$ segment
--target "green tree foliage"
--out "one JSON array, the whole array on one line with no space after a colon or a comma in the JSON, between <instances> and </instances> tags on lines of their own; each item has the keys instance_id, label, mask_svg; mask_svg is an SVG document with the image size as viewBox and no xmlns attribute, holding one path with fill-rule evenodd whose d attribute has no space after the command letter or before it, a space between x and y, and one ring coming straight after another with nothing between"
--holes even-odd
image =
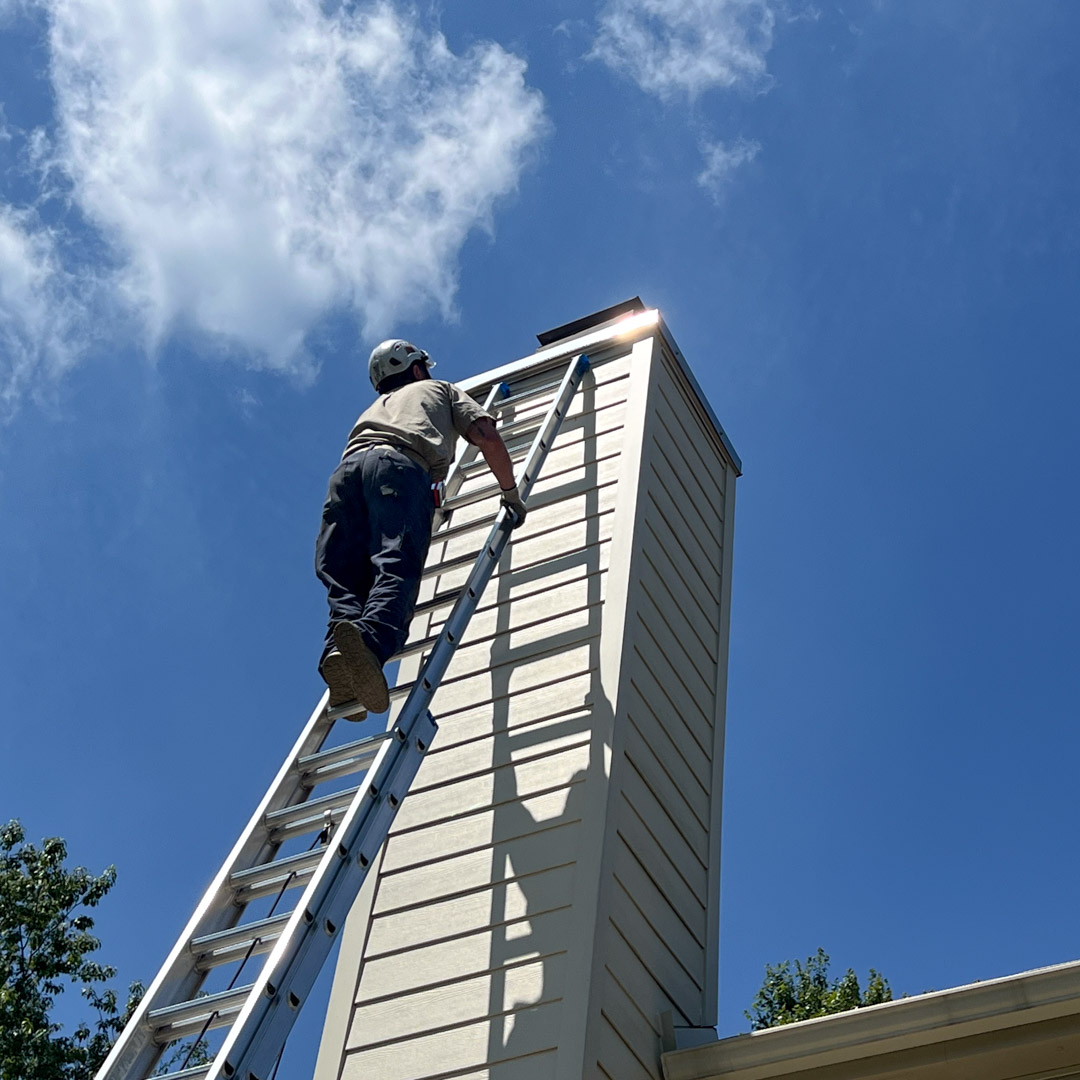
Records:
<instances>
[{"instance_id":1,"label":"green tree foliage","mask_svg":"<svg viewBox=\"0 0 1080 1080\"><path fill-rule=\"evenodd\" d=\"M93 920L88 913L108 893L116 878L113 866L96 877L81 867L66 869L67 846L60 838L47 838L39 848L25 841L25 833L17 820L0 827L0 1080L87 1080L92 1077L137 1003L143 989L137 983L132 985L125 1008L121 1009L114 991L103 986L116 972L91 958L101 944L92 934ZM97 1018L90 1023L80 1023L71 1034L63 1034L61 1025L50 1019L55 999L69 986L77 986Z\"/></svg>"},{"instance_id":2,"label":"green tree foliage","mask_svg":"<svg viewBox=\"0 0 1080 1080\"><path fill-rule=\"evenodd\" d=\"M830 958L820 947L816 954L807 958L805 963L795 960L767 966L765 979L755 998L750 1011L743 1013L751 1022L753 1031L893 1000L888 982L876 971L870 968L866 990L861 990L858 978L851 968L844 975L830 981L828 971Z\"/></svg>"}]
</instances>

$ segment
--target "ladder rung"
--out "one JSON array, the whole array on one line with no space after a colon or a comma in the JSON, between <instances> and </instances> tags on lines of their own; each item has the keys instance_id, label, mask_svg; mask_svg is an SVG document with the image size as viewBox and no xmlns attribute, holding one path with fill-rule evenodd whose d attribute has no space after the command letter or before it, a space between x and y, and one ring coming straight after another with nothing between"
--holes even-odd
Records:
<instances>
[{"instance_id":1,"label":"ladder rung","mask_svg":"<svg viewBox=\"0 0 1080 1080\"><path fill-rule=\"evenodd\" d=\"M253 984L243 986L153 1010L148 1013L147 1019L154 1032L155 1041L162 1043L173 1041L201 1031L208 1018L213 1017L208 1025L210 1029L226 1026L241 1009L252 988Z\"/></svg>"},{"instance_id":2,"label":"ladder rung","mask_svg":"<svg viewBox=\"0 0 1080 1080\"><path fill-rule=\"evenodd\" d=\"M293 888L305 883L317 866L326 848L321 845L315 849L233 873L229 879L237 902L245 903L262 896L273 894L284 887Z\"/></svg>"},{"instance_id":3,"label":"ladder rung","mask_svg":"<svg viewBox=\"0 0 1080 1080\"><path fill-rule=\"evenodd\" d=\"M448 512L461 507L475 503L499 494L502 489L497 482L476 489L463 495L456 495L445 503L441 509Z\"/></svg>"},{"instance_id":4,"label":"ladder rung","mask_svg":"<svg viewBox=\"0 0 1080 1080\"><path fill-rule=\"evenodd\" d=\"M531 401L555 392L559 389L562 381L562 372L560 371L559 378L530 388L517 394L514 394L494 403L494 407L501 412L503 409L515 407L527 401Z\"/></svg>"},{"instance_id":5,"label":"ladder rung","mask_svg":"<svg viewBox=\"0 0 1080 1080\"><path fill-rule=\"evenodd\" d=\"M383 743L392 736L392 732L385 731L329 749L297 759L296 768L305 784L315 784L335 777L357 772L366 767L373 761Z\"/></svg>"},{"instance_id":6,"label":"ladder rung","mask_svg":"<svg viewBox=\"0 0 1080 1080\"><path fill-rule=\"evenodd\" d=\"M537 414L503 424L498 430L500 435L505 440L520 437L523 432L533 432L541 427L545 418L543 414Z\"/></svg>"},{"instance_id":7,"label":"ladder rung","mask_svg":"<svg viewBox=\"0 0 1080 1080\"><path fill-rule=\"evenodd\" d=\"M449 469L445 480L451 480L454 474L462 467L472 462L475 458L479 456L479 448L477 445L465 442L457 457Z\"/></svg>"},{"instance_id":8,"label":"ladder rung","mask_svg":"<svg viewBox=\"0 0 1080 1080\"><path fill-rule=\"evenodd\" d=\"M479 548L473 549L459 556L451 557L425 567L425 576L440 576L456 568L473 564L484 549L484 545ZM489 518L487 524L489 528L491 523Z\"/></svg>"},{"instance_id":9,"label":"ladder rung","mask_svg":"<svg viewBox=\"0 0 1080 1080\"><path fill-rule=\"evenodd\" d=\"M192 1066L179 1071L160 1074L155 1074L155 1077L159 1077L163 1080L199 1080L208 1075L213 1063L212 1061L205 1064Z\"/></svg>"},{"instance_id":10,"label":"ladder rung","mask_svg":"<svg viewBox=\"0 0 1080 1080\"><path fill-rule=\"evenodd\" d=\"M347 807L358 788L352 787L347 789L268 813L264 818L264 824L270 834L271 841L277 843L286 837L314 831L322 827L327 810L331 812L332 820L336 823L341 812Z\"/></svg>"},{"instance_id":11,"label":"ladder rung","mask_svg":"<svg viewBox=\"0 0 1080 1080\"><path fill-rule=\"evenodd\" d=\"M326 713L327 719L331 721L348 718L354 721L363 721L367 716L367 709L358 701L354 701L332 708L327 708Z\"/></svg>"},{"instance_id":12,"label":"ladder rung","mask_svg":"<svg viewBox=\"0 0 1080 1080\"><path fill-rule=\"evenodd\" d=\"M484 528L490 530L494 518L494 514L482 516L459 524L450 524L433 535L431 540L432 544L451 539L469 532ZM428 569L425 568L425 575Z\"/></svg>"},{"instance_id":13,"label":"ladder rung","mask_svg":"<svg viewBox=\"0 0 1080 1080\"><path fill-rule=\"evenodd\" d=\"M483 473L488 468L486 459L480 458L462 467L460 474L460 478L463 482ZM507 451L511 461L515 465L526 459L530 444L529 440L507 446Z\"/></svg>"},{"instance_id":14,"label":"ladder rung","mask_svg":"<svg viewBox=\"0 0 1080 1080\"><path fill-rule=\"evenodd\" d=\"M251 947L251 955L258 955L270 950L290 917L291 911L279 915L245 924L223 931L195 938L189 944L190 951L196 958L196 968L201 971L207 971L214 967L242 958Z\"/></svg>"},{"instance_id":15,"label":"ladder rung","mask_svg":"<svg viewBox=\"0 0 1080 1080\"><path fill-rule=\"evenodd\" d=\"M458 588L439 592L428 599L417 604L414 610L414 615L422 615L448 604L452 605L462 590ZM486 523L490 529L490 521Z\"/></svg>"},{"instance_id":16,"label":"ladder rung","mask_svg":"<svg viewBox=\"0 0 1080 1080\"><path fill-rule=\"evenodd\" d=\"M392 659L399 660L425 651L433 647L439 637L439 633L431 635L406 644Z\"/></svg>"},{"instance_id":17,"label":"ladder rung","mask_svg":"<svg viewBox=\"0 0 1080 1080\"><path fill-rule=\"evenodd\" d=\"M201 1080L208 1075L214 1062L212 1061L202 1065L191 1066L178 1072L172 1072L160 1074L155 1074L155 1077L159 1077L163 1080Z\"/></svg>"}]
</instances>

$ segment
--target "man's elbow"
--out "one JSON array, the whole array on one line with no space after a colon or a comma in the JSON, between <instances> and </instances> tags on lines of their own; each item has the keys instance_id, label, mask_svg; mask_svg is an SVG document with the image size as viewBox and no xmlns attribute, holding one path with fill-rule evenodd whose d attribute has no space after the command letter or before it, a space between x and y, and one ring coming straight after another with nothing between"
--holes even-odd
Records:
<instances>
[{"instance_id":1,"label":"man's elbow","mask_svg":"<svg viewBox=\"0 0 1080 1080\"><path fill-rule=\"evenodd\" d=\"M467 430L465 437L468 442L482 449L486 446L500 445L502 441L492 420L485 418L474 421Z\"/></svg>"}]
</instances>

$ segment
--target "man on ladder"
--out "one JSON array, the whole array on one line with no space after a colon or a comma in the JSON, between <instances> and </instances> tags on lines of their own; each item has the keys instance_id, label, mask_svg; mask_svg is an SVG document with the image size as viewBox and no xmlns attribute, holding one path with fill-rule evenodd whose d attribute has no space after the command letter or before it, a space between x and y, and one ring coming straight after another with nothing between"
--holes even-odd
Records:
<instances>
[{"instance_id":1,"label":"man on ladder","mask_svg":"<svg viewBox=\"0 0 1080 1080\"><path fill-rule=\"evenodd\" d=\"M329 688L330 708L356 701L375 714L389 708L388 687L381 668L406 641L430 539L434 507L432 488L447 476L459 435L478 448L502 488L502 503L513 512L515 529L527 513L517 486L510 457L492 418L479 404L448 382L432 379L429 370L434 364L428 353L403 340L393 339L378 344L369 357L369 378L379 397L355 422L339 465L331 476L316 547L315 572L327 587L330 615L319 671Z\"/></svg>"}]
</instances>

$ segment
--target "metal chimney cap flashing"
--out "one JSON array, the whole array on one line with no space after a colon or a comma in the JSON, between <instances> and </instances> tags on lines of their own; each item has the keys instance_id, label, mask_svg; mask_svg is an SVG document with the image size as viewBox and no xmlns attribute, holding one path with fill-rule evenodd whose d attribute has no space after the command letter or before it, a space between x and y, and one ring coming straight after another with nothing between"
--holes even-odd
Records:
<instances>
[{"instance_id":1,"label":"metal chimney cap flashing","mask_svg":"<svg viewBox=\"0 0 1080 1080\"><path fill-rule=\"evenodd\" d=\"M625 315L645 311L645 306L638 295L624 301L536 335L541 350L555 343L578 335L586 330L593 329L615 320Z\"/></svg>"}]
</instances>

